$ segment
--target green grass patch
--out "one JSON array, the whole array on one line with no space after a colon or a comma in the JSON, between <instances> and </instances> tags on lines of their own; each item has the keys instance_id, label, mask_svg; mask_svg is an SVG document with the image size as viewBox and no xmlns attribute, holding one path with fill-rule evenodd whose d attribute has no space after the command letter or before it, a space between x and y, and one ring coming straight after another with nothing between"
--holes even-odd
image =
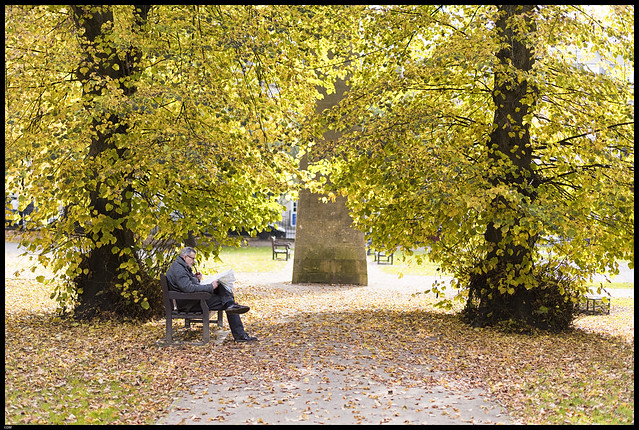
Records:
<instances>
[{"instance_id":1,"label":"green grass patch","mask_svg":"<svg viewBox=\"0 0 639 430\"><path fill-rule=\"evenodd\" d=\"M238 248L232 247L223 247L221 251L218 259L209 258L205 261L200 262L195 267L205 274L212 274L232 268L236 273L241 272L277 272L283 269L288 262L282 259L281 255L279 256L280 260L273 260L272 255L272 248L269 246L243 246ZM292 253L289 257L289 263L292 257Z\"/></svg>"},{"instance_id":2,"label":"green grass patch","mask_svg":"<svg viewBox=\"0 0 639 430\"><path fill-rule=\"evenodd\" d=\"M625 380L609 380L603 371L591 379L585 379L576 375L571 375L561 370L551 370L547 368L538 371L536 382L523 388L529 394L526 412L531 415L540 410L545 417L543 424L569 424L573 425L596 424L618 425L631 423L634 419L634 405L631 398L623 398L629 394L620 387L630 387L633 383L629 374L618 374L614 376Z\"/></svg>"},{"instance_id":3,"label":"green grass patch","mask_svg":"<svg viewBox=\"0 0 639 430\"><path fill-rule=\"evenodd\" d=\"M452 274L441 270L440 265L429 260L426 251L414 251L412 255L408 255L402 251L398 251L394 253L393 265L380 265L381 270L387 273L397 275L436 276L452 276ZM634 283L630 282L607 282L602 284L605 289L634 289ZM592 286L594 291L601 283L587 283L588 286ZM369 261L373 261L374 255L368 256Z\"/></svg>"},{"instance_id":4,"label":"green grass patch","mask_svg":"<svg viewBox=\"0 0 639 430\"><path fill-rule=\"evenodd\" d=\"M87 380L80 380L72 377L67 383L63 390L56 392L52 390L44 390L43 395L44 400L39 406L48 417L46 423L63 425L64 424L96 424L112 422L117 422L120 416L119 410L128 403L126 398L131 398L132 390L123 388L119 382L111 382L101 386L95 383L89 384ZM61 395L63 402L58 402Z\"/></svg>"},{"instance_id":5,"label":"green grass patch","mask_svg":"<svg viewBox=\"0 0 639 430\"><path fill-rule=\"evenodd\" d=\"M615 289L634 289L634 283L628 282L611 282L607 283L591 283L585 284L592 287L593 291L597 291L596 290L600 285L601 284L606 290Z\"/></svg>"},{"instance_id":6,"label":"green grass patch","mask_svg":"<svg viewBox=\"0 0 639 430\"><path fill-rule=\"evenodd\" d=\"M425 251L419 251L419 250L410 255L402 251L398 251L394 253L393 265L378 265L386 273L397 275L436 276L451 276L451 274L446 272L441 271L439 264L430 261ZM367 256L371 262L374 260L374 255Z\"/></svg>"}]
</instances>

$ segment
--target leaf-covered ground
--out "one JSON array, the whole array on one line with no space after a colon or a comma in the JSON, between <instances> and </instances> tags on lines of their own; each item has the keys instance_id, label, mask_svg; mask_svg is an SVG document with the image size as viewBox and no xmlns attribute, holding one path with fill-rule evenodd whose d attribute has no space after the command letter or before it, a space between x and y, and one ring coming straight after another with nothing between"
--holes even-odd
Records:
<instances>
[{"instance_id":1,"label":"leaf-covered ground","mask_svg":"<svg viewBox=\"0 0 639 430\"><path fill-rule=\"evenodd\" d=\"M473 329L460 323L454 315L432 309L432 298L395 289L348 286L297 286L238 281L235 292L239 302L250 305L252 311L242 316L248 331L261 339L258 343L238 345L232 342L203 346L155 347L164 334L164 319L144 324L105 322L81 323L57 319L46 288L31 280L5 280L5 424L150 424L165 416L172 402L195 387L202 387L220 378L232 376L247 386L262 387L265 381L300 379L299 369L320 365L375 378L377 368L404 385L425 387L429 385L481 387L507 410L513 422L531 424L572 423L586 424L595 423L626 424L634 422L634 308L632 299L613 299L611 315L581 317L570 334L509 335L492 329ZM188 339L197 339L200 330L180 333ZM259 381L243 375L260 375Z\"/></svg>"}]
</instances>

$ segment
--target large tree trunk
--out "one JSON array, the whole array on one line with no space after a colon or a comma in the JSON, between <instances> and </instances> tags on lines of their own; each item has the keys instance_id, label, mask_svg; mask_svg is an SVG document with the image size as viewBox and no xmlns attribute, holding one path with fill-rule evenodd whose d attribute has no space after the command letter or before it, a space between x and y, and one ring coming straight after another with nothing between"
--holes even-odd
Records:
<instances>
[{"instance_id":1,"label":"large tree trunk","mask_svg":"<svg viewBox=\"0 0 639 430\"><path fill-rule=\"evenodd\" d=\"M136 92L135 86L125 86L126 78L138 73L140 54L133 46L125 52L124 60L119 56L115 44L107 38L113 25L113 12L109 6L72 6L74 22L81 33L81 42L84 52L84 59L75 72L83 85L83 98L85 109L93 116L92 127L93 133L86 158L87 166L114 150L118 161L125 157L126 148L116 147L114 136L127 134L128 126L119 115L112 113L99 113L93 104L95 97L99 97L106 88L105 76L111 78L113 82L120 82L119 87L125 96L130 96ZM86 272L79 275L75 280L80 291L78 305L75 310L77 317L91 317L98 311L112 311L125 313L123 304L131 301L124 298L116 286L121 263L130 257L120 256L118 250L135 249L135 240L133 232L122 222L130 213L132 188L126 187L120 191L117 199L104 197L100 187L109 188L108 181L117 186L123 183L128 183L130 173L114 173L109 181L99 179L101 172L93 170L87 173L95 179L95 186L88 190L89 198L89 207L95 219L101 216L110 218L116 226L111 233L115 238L115 243L107 241L100 233L91 235L94 245L85 256L81 266ZM150 6L137 6L135 16L138 29L145 22ZM116 212L119 207L124 210Z\"/></svg>"},{"instance_id":2,"label":"large tree trunk","mask_svg":"<svg viewBox=\"0 0 639 430\"><path fill-rule=\"evenodd\" d=\"M322 196L303 189L299 194L293 273L292 283L325 283L367 285L367 265L364 234L352 228L352 219L346 206L345 197L339 197L333 202L329 201L325 203L320 200ZM335 105L342 99L347 88L343 80L338 80L335 84L335 93L328 95L324 93L325 99L318 101L316 108L317 114ZM327 130L322 137L326 140L337 140L341 134L333 130ZM305 169L309 161L315 161L312 154L306 154L300 166Z\"/></svg>"},{"instance_id":3,"label":"large tree trunk","mask_svg":"<svg viewBox=\"0 0 639 430\"><path fill-rule=\"evenodd\" d=\"M535 89L524 79L517 77L532 70L534 59L530 48L522 41L527 31L511 26L510 21L515 16L529 13L534 6L499 5L501 15L496 24L501 36L508 44L496 54L499 61L495 75L495 86L493 97L495 109L493 130L487 143L489 147L489 156L495 167L492 171L500 173L489 176L489 183L494 187L505 189L523 199L524 205L519 204L516 199L509 200L502 194L494 198L489 205L490 217L496 221L488 224L484 237L488 246L487 255L471 281L469 301L479 300L479 312L473 322L477 325L513 318L524 320L530 319L531 307L531 292L521 284L507 285L504 293L504 281L532 274L532 251L537 237L531 236L522 242L517 242L516 236L520 222L525 215L520 208L531 204L536 200L535 188L538 184L532 169L533 159L528 124L523 121L532 107L523 100L535 100ZM499 292L499 282L503 288Z\"/></svg>"}]
</instances>

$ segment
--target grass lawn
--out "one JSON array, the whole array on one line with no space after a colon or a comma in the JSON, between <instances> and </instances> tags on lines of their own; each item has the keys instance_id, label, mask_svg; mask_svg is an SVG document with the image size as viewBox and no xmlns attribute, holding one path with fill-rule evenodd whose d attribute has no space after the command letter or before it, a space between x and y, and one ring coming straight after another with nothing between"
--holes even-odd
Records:
<instances>
[{"instance_id":1,"label":"grass lawn","mask_svg":"<svg viewBox=\"0 0 639 430\"><path fill-rule=\"evenodd\" d=\"M79 322L57 318L48 288L28 279L5 279L5 425L28 424L153 424L165 414L174 400L198 384L215 382L217 378L234 378L238 384L278 384L301 377L300 368L342 368L354 377L367 378L372 368L385 369L393 383L415 386L453 386L461 383L482 388L503 405L515 422L526 424L634 424L634 300L613 298L611 315L579 316L572 331L560 334L539 333L532 335L507 334L490 328L474 329L462 324L454 314L435 309L432 297L404 295L394 291L370 293L370 289L326 287L300 292L249 285L236 286L242 302L252 307L242 319L261 342L242 347L230 342L217 345L156 348L155 342L164 336L164 318L145 323L104 321ZM270 247L223 249L220 262L201 262L210 271L232 267L237 272L264 272L284 267L288 263L272 261ZM215 417L202 417L203 425ZM259 418L260 408L256 406L255 417Z\"/></svg>"},{"instance_id":2,"label":"grass lawn","mask_svg":"<svg viewBox=\"0 0 639 430\"><path fill-rule=\"evenodd\" d=\"M233 268L235 272L273 272L282 270L287 263L280 254L278 261L272 259L272 246L244 246L239 248L231 247L223 247L217 260L211 258L205 261L197 262L201 264L196 268L206 274L211 274ZM289 260L293 257L291 253Z\"/></svg>"},{"instance_id":3,"label":"grass lawn","mask_svg":"<svg viewBox=\"0 0 639 430\"><path fill-rule=\"evenodd\" d=\"M400 274L407 275L430 276L452 276L452 274L441 271L438 264L429 261L425 251L415 251L412 255L408 255L399 250L394 255L393 265L380 265L379 267L387 273L396 275ZM634 289L634 282L609 282L602 285L606 289ZM588 283L594 287L598 287L600 283ZM368 259L372 259L371 255Z\"/></svg>"},{"instance_id":4,"label":"grass lawn","mask_svg":"<svg viewBox=\"0 0 639 430\"><path fill-rule=\"evenodd\" d=\"M418 251L413 251L413 255L408 255L401 251L394 252L393 265L382 265L378 266L385 272L396 275L400 274L407 275L430 276L435 276L439 275L446 276L450 276L450 274L439 270L439 265L428 260L425 251ZM373 258L373 256L369 256L369 260Z\"/></svg>"}]
</instances>

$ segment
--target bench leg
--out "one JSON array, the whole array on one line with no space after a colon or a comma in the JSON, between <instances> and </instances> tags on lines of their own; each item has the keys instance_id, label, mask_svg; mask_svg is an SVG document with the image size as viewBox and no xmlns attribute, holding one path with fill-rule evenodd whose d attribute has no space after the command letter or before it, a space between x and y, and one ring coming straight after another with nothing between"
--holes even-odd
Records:
<instances>
[{"instance_id":1,"label":"bench leg","mask_svg":"<svg viewBox=\"0 0 639 430\"><path fill-rule=\"evenodd\" d=\"M207 320L208 321L203 321L203 344L207 344L210 340L210 330L209 321Z\"/></svg>"},{"instance_id":2,"label":"bench leg","mask_svg":"<svg viewBox=\"0 0 639 430\"><path fill-rule=\"evenodd\" d=\"M172 344L173 342L172 324L172 320L169 316L167 319L166 317L165 336L165 342L168 344Z\"/></svg>"},{"instance_id":3,"label":"bench leg","mask_svg":"<svg viewBox=\"0 0 639 430\"><path fill-rule=\"evenodd\" d=\"M196 342L191 344L207 345L210 341L211 337L210 325L213 321L209 318L205 318L199 319L191 319L185 318L185 323L186 327L190 327L190 323L194 322L197 323L202 323L202 343ZM165 335L163 344L158 342L155 343L161 346L169 346L179 344L183 344L184 342L180 340L174 340L173 336L174 336L172 324L173 322L171 316L165 318ZM220 329L223 329L223 322L224 310L217 310L217 321L215 321Z\"/></svg>"}]
</instances>

